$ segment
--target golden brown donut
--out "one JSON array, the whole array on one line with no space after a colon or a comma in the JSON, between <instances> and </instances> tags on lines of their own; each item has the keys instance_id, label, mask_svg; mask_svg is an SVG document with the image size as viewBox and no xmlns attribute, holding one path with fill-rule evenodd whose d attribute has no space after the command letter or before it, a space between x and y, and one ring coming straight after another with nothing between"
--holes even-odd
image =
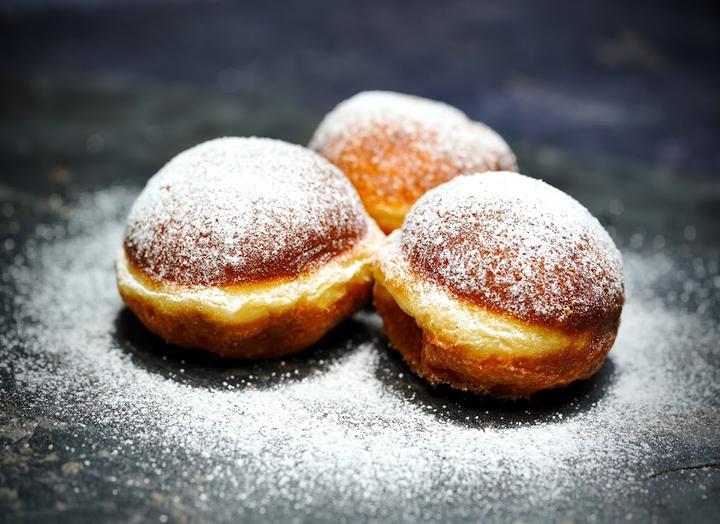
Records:
<instances>
[{"instance_id":1,"label":"golden brown donut","mask_svg":"<svg viewBox=\"0 0 720 524\"><path fill-rule=\"evenodd\" d=\"M323 119L308 146L340 167L356 187L368 212L387 234L400 226L405 215L414 202L428 190L461 174L486 171L517 170L515 157L506 142L495 132L483 124L472 121L461 111L446 104L418 97L390 92L371 91L358 94L340 104Z\"/></svg>"},{"instance_id":2,"label":"golden brown donut","mask_svg":"<svg viewBox=\"0 0 720 524\"><path fill-rule=\"evenodd\" d=\"M122 249L116 262L117 284L123 300L147 328L173 344L205 350L226 357L255 359L282 356L304 349L367 302L371 289L371 260L383 235L366 213L354 188L337 168L318 155L302 147L275 140L256 138L224 138L205 142L178 155L151 178L130 211Z\"/></svg>"},{"instance_id":3,"label":"golden brown donut","mask_svg":"<svg viewBox=\"0 0 720 524\"><path fill-rule=\"evenodd\" d=\"M402 228L391 235L374 263L374 303L382 319L391 345L399 351L412 369L433 384L446 383L456 388L510 398L525 397L539 390L557 387L591 376L601 367L615 339L624 300L622 256L598 221L576 200L541 181L508 172L463 175L427 193L409 212Z\"/></svg>"}]
</instances>

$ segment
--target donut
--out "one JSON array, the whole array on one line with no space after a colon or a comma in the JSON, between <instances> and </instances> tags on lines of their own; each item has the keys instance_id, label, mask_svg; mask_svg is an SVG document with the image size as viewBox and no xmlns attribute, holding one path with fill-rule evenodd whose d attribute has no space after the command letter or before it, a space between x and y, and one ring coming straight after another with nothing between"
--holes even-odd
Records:
<instances>
[{"instance_id":1,"label":"donut","mask_svg":"<svg viewBox=\"0 0 720 524\"><path fill-rule=\"evenodd\" d=\"M561 191L541 181L508 171L460 176L424 195L409 212L402 228L391 234L374 262L374 304L383 321L390 345L398 351L413 371L434 385L442 383L459 389L506 398L527 397L540 390L559 387L595 374L601 367L617 335L624 298L622 256L603 227L580 203Z\"/></svg>"},{"instance_id":2,"label":"donut","mask_svg":"<svg viewBox=\"0 0 720 524\"><path fill-rule=\"evenodd\" d=\"M179 154L150 179L130 210L122 246L115 265L119 291L125 303L148 329L172 344L204 350L224 357L250 359L274 358L300 351L319 340L327 331L364 305L370 298L372 283L372 258L384 235L365 211L355 189L335 166L306 148L265 138L223 138L205 142Z\"/></svg>"},{"instance_id":3,"label":"donut","mask_svg":"<svg viewBox=\"0 0 720 524\"><path fill-rule=\"evenodd\" d=\"M461 174L486 171L517 170L515 157L508 145L497 133L482 123L472 121L460 110L443 103L414 96L382 91L370 91L358 94L341 103L324 118L312 137L309 146L339 167L349 178L358 191L368 212L387 234L400 226L408 210L426 191Z\"/></svg>"}]
</instances>

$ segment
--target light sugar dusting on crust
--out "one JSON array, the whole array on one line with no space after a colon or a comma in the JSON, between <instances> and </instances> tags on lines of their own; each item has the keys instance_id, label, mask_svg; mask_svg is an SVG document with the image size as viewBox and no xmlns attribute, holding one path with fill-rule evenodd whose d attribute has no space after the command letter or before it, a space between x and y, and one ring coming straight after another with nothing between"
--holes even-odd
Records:
<instances>
[{"instance_id":1,"label":"light sugar dusting on crust","mask_svg":"<svg viewBox=\"0 0 720 524\"><path fill-rule=\"evenodd\" d=\"M429 189L459 174L487 170L516 170L515 157L506 143L496 132L483 124L471 121L464 113L446 104L414 96L382 91L370 91L358 94L341 103L325 117L313 136L309 147L318 151L343 169L358 187L364 199L370 198L393 204L416 199Z\"/></svg>"},{"instance_id":2,"label":"light sugar dusting on crust","mask_svg":"<svg viewBox=\"0 0 720 524\"><path fill-rule=\"evenodd\" d=\"M563 192L541 181L513 173L483 173L459 177L427 194L408 214L400 236L402 252L410 261L414 269L462 297L496 311L507 313L524 320L547 323L560 327L581 327L620 309L623 301L623 271L621 255L600 223L579 203Z\"/></svg>"},{"instance_id":3,"label":"light sugar dusting on crust","mask_svg":"<svg viewBox=\"0 0 720 524\"><path fill-rule=\"evenodd\" d=\"M203 143L176 156L151 179L131 209L125 237L125 248L132 262L153 279L175 281L182 284L225 285L294 275L324 262L353 246L367 229L367 217L356 192L340 171L320 156L304 148L275 140L256 138L223 138Z\"/></svg>"}]
</instances>

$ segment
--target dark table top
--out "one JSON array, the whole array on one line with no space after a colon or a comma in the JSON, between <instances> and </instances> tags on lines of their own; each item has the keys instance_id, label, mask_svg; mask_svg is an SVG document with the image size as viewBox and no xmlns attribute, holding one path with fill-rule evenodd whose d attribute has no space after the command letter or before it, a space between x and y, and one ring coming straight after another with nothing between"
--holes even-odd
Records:
<instances>
[{"instance_id":1,"label":"dark table top","mask_svg":"<svg viewBox=\"0 0 720 524\"><path fill-rule=\"evenodd\" d=\"M370 2L364 10L331 9L330 2L313 2L296 11L265 4L39 1L7 5L0 21L0 66L0 266L0 520L118 521L469 520L717 521L720 510L720 185L717 177L718 71L711 67L719 46L711 11L700 6L631 8L624 5L526 2L454 3L439 11L424 3L409 5ZM444 99L500 130L514 146L523 172L547 180L580 200L606 225L625 254L627 299L619 338L604 369L591 380L521 402L499 402L426 386L387 348L377 316L367 308L301 355L278 362L251 363L224 362L166 345L144 330L117 297L112 266L127 210L146 180L172 155L200 141L222 135L265 135L305 144L321 116L344 96L368 87L396 89Z\"/></svg>"}]
</instances>

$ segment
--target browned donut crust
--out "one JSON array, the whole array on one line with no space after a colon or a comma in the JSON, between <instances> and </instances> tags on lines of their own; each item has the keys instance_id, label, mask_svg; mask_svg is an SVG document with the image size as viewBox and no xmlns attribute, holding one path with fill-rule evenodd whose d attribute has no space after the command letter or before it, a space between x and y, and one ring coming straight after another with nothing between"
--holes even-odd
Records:
<instances>
[{"instance_id":1,"label":"browned donut crust","mask_svg":"<svg viewBox=\"0 0 720 524\"><path fill-rule=\"evenodd\" d=\"M374 304L384 323L384 329L392 347L396 349L414 372L432 384L447 384L458 389L510 399L527 397L540 390L560 387L581 379L589 378L600 369L615 340L620 320L619 312L593 328L590 336L577 337L565 349L548 354L516 356L495 354L487 355L449 340L445 340L421 328L414 319L403 311L383 286L376 282L374 288Z\"/></svg>"},{"instance_id":2,"label":"browned donut crust","mask_svg":"<svg viewBox=\"0 0 720 524\"><path fill-rule=\"evenodd\" d=\"M471 121L465 114L448 105L417 97L388 92L363 92L345 101L326 116L310 142L310 146L342 169L357 189L369 213L386 233L399 227L405 214L415 201L430 189L463 173L517 169L514 155L500 136L483 124Z\"/></svg>"},{"instance_id":3,"label":"browned donut crust","mask_svg":"<svg viewBox=\"0 0 720 524\"><path fill-rule=\"evenodd\" d=\"M523 397L542 389L562 386L590 375L600 368L617 335L624 297L622 257L607 233L589 212L569 196L540 181L510 172L463 175L426 193L414 206L401 229L391 234L374 262L375 304L392 346L400 351L412 369L432 383L447 383L453 387L507 397Z\"/></svg>"},{"instance_id":4,"label":"browned donut crust","mask_svg":"<svg viewBox=\"0 0 720 524\"><path fill-rule=\"evenodd\" d=\"M121 286L120 291L124 301L148 329L168 342L183 347L202 349L225 358L257 360L255 359L277 358L299 352L315 343L331 329L361 308L369 300L372 283L369 279L350 283L338 300L326 306L319 306L310 302L298 303L289 310L248 322L230 322L221 320L200 310L188 308L182 311L169 312L163 307L127 292Z\"/></svg>"},{"instance_id":5,"label":"browned donut crust","mask_svg":"<svg viewBox=\"0 0 720 524\"><path fill-rule=\"evenodd\" d=\"M561 191L541 181L515 173L486 173L458 178L425 196L408 215L402 230L401 249L415 271L439 284L462 299L490 311L511 315L526 322L570 332L583 330L619 313L624 301L622 266L620 255L610 237L595 218L579 203Z\"/></svg>"},{"instance_id":6,"label":"browned donut crust","mask_svg":"<svg viewBox=\"0 0 720 524\"><path fill-rule=\"evenodd\" d=\"M310 150L273 140L250 138L225 138L201 144L177 156L152 178L132 208L122 249L116 261L117 285L123 300L149 330L175 345L201 349L228 358L260 359L291 354L306 348L368 301L372 283L371 265L377 246L385 237L365 211L354 188L336 167Z\"/></svg>"},{"instance_id":7,"label":"browned donut crust","mask_svg":"<svg viewBox=\"0 0 720 524\"><path fill-rule=\"evenodd\" d=\"M293 277L305 271L315 269L354 246L367 232L367 215L355 190L339 170L320 156L302 147L275 140L260 138L222 138L203 143L176 156L151 179L131 209L124 240L125 252L132 265L153 280L191 285L223 286Z\"/></svg>"}]
</instances>

